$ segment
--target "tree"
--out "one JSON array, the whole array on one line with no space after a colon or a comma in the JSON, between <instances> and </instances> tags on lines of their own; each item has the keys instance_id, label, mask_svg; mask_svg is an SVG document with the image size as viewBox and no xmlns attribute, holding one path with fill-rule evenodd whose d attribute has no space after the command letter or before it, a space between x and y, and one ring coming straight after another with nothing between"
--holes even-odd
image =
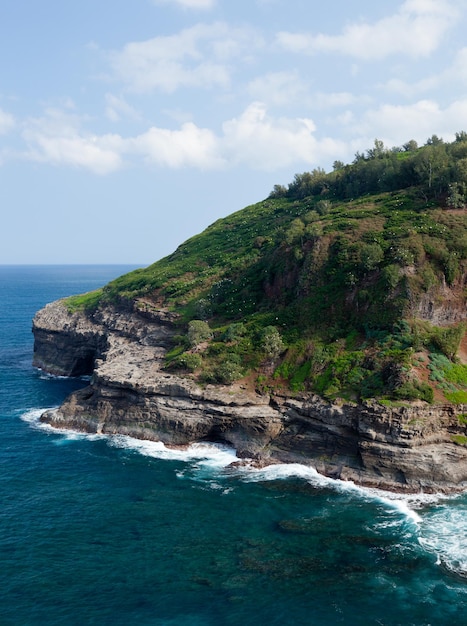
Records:
<instances>
[{"instance_id":1,"label":"tree","mask_svg":"<svg viewBox=\"0 0 467 626\"><path fill-rule=\"evenodd\" d=\"M436 134L434 134L429 138L427 139L426 144L428 146L430 145L435 146L443 143L443 139L438 137Z\"/></svg>"},{"instance_id":2,"label":"tree","mask_svg":"<svg viewBox=\"0 0 467 626\"><path fill-rule=\"evenodd\" d=\"M449 163L445 145L441 143L434 143L429 145L416 155L414 159L414 172L418 175L420 183L424 186L427 192L427 196L432 196L445 190L447 186L449 171L448 167Z\"/></svg>"},{"instance_id":3,"label":"tree","mask_svg":"<svg viewBox=\"0 0 467 626\"><path fill-rule=\"evenodd\" d=\"M269 197L272 198L276 198L285 197L287 193L287 189L284 185L276 184L275 184L272 191L270 192Z\"/></svg>"},{"instance_id":4,"label":"tree","mask_svg":"<svg viewBox=\"0 0 467 626\"><path fill-rule=\"evenodd\" d=\"M290 245L297 241L302 239L305 232L305 223L299 218L295 218L291 223L285 234L285 239L286 243Z\"/></svg>"},{"instance_id":5,"label":"tree","mask_svg":"<svg viewBox=\"0 0 467 626\"><path fill-rule=\"evenodd\" d=\"M361 266L365 272L370 271L376 268L383 261L384 257L384 253L381 247L378 243L365 243L360 247L359 254L359 258Z\"/></svg>"},{"instance_id":6,"label":"tree","mask_svg":"<svg viewBox=\"0 0 467 626\"><path fill-rule=\"evenodd\" d=\"M332 206L332 203L328 200L319 200L316 205L316 211L317 211L319 215L324 215L328 214Z\"/></svg>"},{"instance_id":7,"label":"tree","mask_svg":"<svg viewBox=\"0 0 467 626\"><path fill-rule=\"evenodd\" d=\"M368 150L367 151L367 157L368 159L372 159L381 158L387 151L384 145L383 141L376 139L374 141L374 147Z\"/></svg>"},{"instance_id":8,"label":"tree","mask_svg":"<svg viewBox=\"0 0 467 626\"><path fill-rule=\"evenodd\" d=\"M456 161L453 174L453 177L455 181L462 185L467 185L467 158L461 158Z\"/></svg>"},{"instance_id":9,"label":"tree","mask_svg":"<svg viewBox=\"0 0 467 626\"><path fill-rule=\"evenodd\" d=\"M203 342L212 339L212 332L207 322L200 320L191 320L188 325L188 338L190 345L194 347Z\"/></svg>"},{"instance_id":10,"label":"tree","mask_svg":"<svg viewBox=\"0 0 467 626\"><path fill-rule=\"evenodd\" d=\"M449 185L448 189L447 206L454 208L461 208L465 206L465 196L463 192L464 190L459 183L455 182Z\"/></svg>"},{"instance_id":11,"label":"tree","mask_svg":"<svg viewBox=\"0 0 467 626\"><path fill-rule=\"evenodd\" d=\"M310 172L304 172L300 174L295 173L293 182L289 184L289 188L288 190L290 195L295 198L303 198L308 196L312 194L313 186L313 180L312 176Z\"/></svg>"},{"instance_id":12,"label":"tree","mask_svg":"<svg viewBox=\"0 0 467 626\"><path fill-rule=\"evenodd\" d=\"M268 357L272 359L277 358L284 350L284 345L281 336L279 332L275 326L269 325L271 326L267 326L262 330L260 338L261 348Z\"/></svg>"},{"instance_id":13,"label":"tree","mask_svg":"<svg viewBox=\"0 0 467 626\"><path fill-rule=\"evenodd\" d=\"M413 140L410 140L406 143L403 146L404 151L409 152L413 152L417 150L418 149L418 145L416 141L412 139Z\"/></svg>"}]
</instances>

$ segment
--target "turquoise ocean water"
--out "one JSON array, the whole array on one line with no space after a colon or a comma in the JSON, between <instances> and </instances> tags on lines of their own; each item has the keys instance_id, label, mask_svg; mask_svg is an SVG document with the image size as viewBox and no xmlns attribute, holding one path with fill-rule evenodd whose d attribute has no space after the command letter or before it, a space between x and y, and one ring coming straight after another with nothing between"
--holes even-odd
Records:
<instances>
[{"instance_id":1,"label":"turquoise ocean water","mask_svg":"<svg viewBox=\"0 0 467 626\"><path fill-rule=\"evenodd\" d=\"M14 267L0 267L0 625L11 625L266 626L309 625L467 625L467 496L403 498L357 488L351 484L328 480L301 466L277 466L263 470L233 469L234 450L196 445L186 452L170 452L161 445L117 437L110 438L55 431L40 425L38 418L43 409L58 405L69 392L86 383L50 377L32 368L31 318L46 303L63 296L96 288L131 268L114 266Z\"/></svg>"}]
</instances>

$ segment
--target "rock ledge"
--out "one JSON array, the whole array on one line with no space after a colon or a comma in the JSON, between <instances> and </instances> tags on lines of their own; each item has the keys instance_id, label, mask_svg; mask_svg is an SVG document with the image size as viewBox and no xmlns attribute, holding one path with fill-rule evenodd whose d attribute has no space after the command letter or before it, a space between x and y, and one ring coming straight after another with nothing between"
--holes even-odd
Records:
<instances>
[{"instance_id":1,"label":"rock ledge","mask_svg":"<svg viewBox=\"0 0 467 626\"><path fill-rule=\"evenodd\" d=\"M358 405L328 403L315 396L302 398L272 397L249 392L239 386L198 386L192 380L164 372L160 365L174 333L171 316L163 312L148 312L140 302L128 307L108 307L91 315L80 312L70 313L61 300L48 305L36 314L32 324L35 339L33 364L49 373L68 376L93 375L89 386L70 395L59 409L45 412L41 419L56 427L69 428L91 433L125 434L136 438L161 441L169 445L184 445L197 441L225 442L235 447L239 457L253 459L258 463L296 462L311 466L324 475L396 492L458 492L467 488L467 448L454 442L457 436L467 436L467 428L459 416L467 413L467 406L438 405L387 407L371 402Z\"/></svg>"}]
</instances>

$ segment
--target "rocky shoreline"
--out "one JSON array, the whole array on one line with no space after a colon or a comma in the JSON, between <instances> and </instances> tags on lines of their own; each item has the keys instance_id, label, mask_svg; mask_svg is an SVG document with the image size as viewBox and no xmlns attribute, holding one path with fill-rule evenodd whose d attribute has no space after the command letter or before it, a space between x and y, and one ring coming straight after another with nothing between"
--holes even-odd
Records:
<instances>
[{"instance_id":1,"label":"rocky shoreline","mask_svg":"<svg viewBox=\"0 0 467 626\"><path fill-rule=\"evenodd\" d=\"M353 481L358 484L398 492L458 492L467 489L467 447L455 443L455 437L467 437L467 425L458 417L467 414L467 406L438 405L384 406L374 402L359 404L329 403L317 397L291 397L255 394L240 385L199 387L192 379L172 375L162 369L163 358L175 332L172 314L146 307L140 302L104 308L92 314L69 312L62 301L47 304L33 319L34 345L34 366L53 374L68 376L92 375L90 385L70 395L59 409L45 412L41 419L57 428L70 428L91 433L119 434L181 446L200 441L222 442L233 446L240 458L251 459L258 464L284 462L305 464L330 477Z\"/></svg>"}]
</instances>

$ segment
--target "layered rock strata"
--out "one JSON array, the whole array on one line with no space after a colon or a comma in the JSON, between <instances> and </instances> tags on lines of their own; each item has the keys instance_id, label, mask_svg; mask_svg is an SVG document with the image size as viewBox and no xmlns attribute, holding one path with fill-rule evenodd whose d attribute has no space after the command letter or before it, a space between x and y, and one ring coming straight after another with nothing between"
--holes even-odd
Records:
<instances>
[{"instance_id":1,"label":"layered rock strata","mask_svg":"<svg viewBox=\"0 0 467 626\"><path fill-rule=\"evenodd\" d=\"M42 420L56 427L69 428L91 433L124 434L137 438L161 441L168 445L181 446L197 441L225 442L235 447L239 457L261 463L294 462L312 466L325 475L383 489L404 492L452 492L467 489L467 448L461 444L467 433L464 416L467 412L467 406L435 405L387 407L371 402L358 405L328 403L317 397L301 397L269 396L253 393L240 385L200 387L191 379L169 374L162 369L163 358L175 332L171 315L137 303L126 307L108 307L90 315L80 312L70 313L61 301L48 305L36 314L32 325L35 338L34 365L54 374L73 376L88 374L93 375L89 386L70 395L59 409L44 412Z\"/></svg>"}]
</instances>

